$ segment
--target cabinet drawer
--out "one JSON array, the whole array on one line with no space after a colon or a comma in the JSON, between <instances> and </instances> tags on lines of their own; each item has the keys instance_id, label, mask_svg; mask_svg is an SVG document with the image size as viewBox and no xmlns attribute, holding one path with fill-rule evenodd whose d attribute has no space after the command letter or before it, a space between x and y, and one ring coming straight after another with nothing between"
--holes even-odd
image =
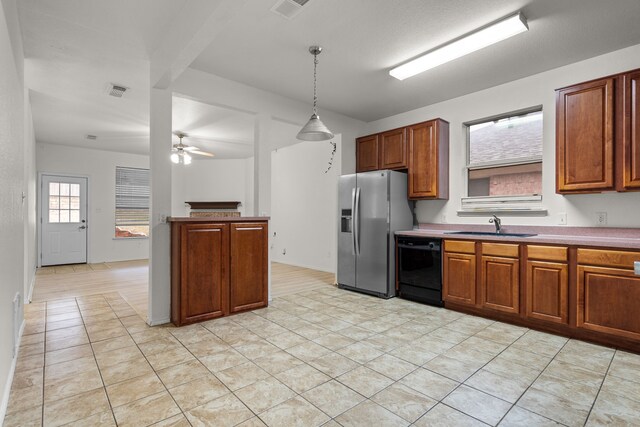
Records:
<instances>
[{"instance_id":1,"label":"cabinet drawer","mask_svg":"<svg viewBox=\"0 0 640 427\"><path fill-rule=\"evenodd\" d=\"M566 247L538 246L536 245L527 245L527 258L532 259L546 261L553 261L566 262L568 258L568 248Z\"/></svg>"},{"instance_id":2,"label":"cabinet drawer","mask_svg":"<svg viewBox=\"0 0 640 427\"><path fill-rule=\"evenodd\" d=\"M475 254L475 242L470 241L445 240L445 251L450 252L462 253Z\"/></svg>"},{"instance_id":3,"label":"cabinet drawer","mask_svg":"<svg viewBox=\"0 0 640 427\"><path fill-rule=\"evenodd\" d=\"M634 266L634 261L640 261L640 252L632 252L608 250L586 249L578 249L577 254L577 258L578 264L608 267L615 267L633 270Z\"/></svg>"},{"instance_id":4,"label":"cabinet drawer","mask_svg":"<svg viewBox=\"0 0 640 427\"><path fill-rule=\"evenodd\" d=\"M487 255L503 257L508 257L517 258L519 255L519 245L513 244L487 243L482 243L482 254Z\"/></svg>"}]
</instances>

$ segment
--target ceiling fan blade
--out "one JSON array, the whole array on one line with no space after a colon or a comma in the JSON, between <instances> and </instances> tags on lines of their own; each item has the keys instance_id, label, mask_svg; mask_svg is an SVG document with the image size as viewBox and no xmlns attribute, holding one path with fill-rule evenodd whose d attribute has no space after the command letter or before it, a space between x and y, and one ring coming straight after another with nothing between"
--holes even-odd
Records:
<instances>
[{"instance_id":1,"label":"ceiling fan blade","mask_svg":"<svg viewBox=\"0 0 640 427\"><path fill-rule=\"evenodd\" d=\"M197 150L191 150L190 152L191 154L195 154L210 157L214 157L215 155L211 153Z\"/></svg>"},{"instance_id":2,"label":"ceiling fan blade","mask_svg":"<svg viewBox=\"0 0 640 427\"><path fill-rule=\"evenodd\" d=\"M186 151L193 152L193 151L197 151L200 150L196 147L192 146L186 146L186 145L182 148Z\"/></svg>"}]
</instances>

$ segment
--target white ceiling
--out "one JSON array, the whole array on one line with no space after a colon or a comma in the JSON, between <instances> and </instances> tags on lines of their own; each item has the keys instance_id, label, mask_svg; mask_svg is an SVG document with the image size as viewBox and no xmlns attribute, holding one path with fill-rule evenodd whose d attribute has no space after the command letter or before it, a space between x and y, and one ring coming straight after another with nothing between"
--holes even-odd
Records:
<instances>
[{"instance_id":1,"label":"white ceiling","mask_svg":"<svg viewBox=\"0 0 640 427\"><path fill-rule=\"evenodd\" d=\"M368 122L622 48L640 43L640 1L636 0L387 0L311 0L291 22L269 11L275 0L248 0L241 13L227 23L191 67L308 103L312 102L312 58L306 47L319 42L325 49L319 59L319 106ZM148 153L149 115L149 60L179 11L195 4L182 0L18 0L20 19L24 38L26 82L30 92L37 141L138 153ZM248 157L253 149L253 116L174 96L174 129L194 134L191 143L216 154L217 158ZM530 31L402 82L388 76L388 68L519 9L529 20ZM107 96L106 89L111 81L132 88L122 99ZM86 133L98 135L97 141L85 140Z\"/></svg>"}]
</instances>

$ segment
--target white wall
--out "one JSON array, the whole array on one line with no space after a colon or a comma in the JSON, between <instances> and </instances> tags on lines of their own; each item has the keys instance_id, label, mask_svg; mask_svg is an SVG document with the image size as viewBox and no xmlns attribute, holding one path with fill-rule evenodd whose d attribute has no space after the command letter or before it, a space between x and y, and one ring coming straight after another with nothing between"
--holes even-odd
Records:
<instances>
[{"instance_id":1,"label":"white wall","mask_svg":"<svg viewBox=\"0 0 640 427\"><path fill-rule=\"evenodd\" d=\"M114 239L115 215L115 166L121 166L143 168L149 168L149 156L41 143L36 143L36 161L38 173L46 173L89 176L88 199L88 262L92 263L138 259L147 259L149 252L149 243L147 239Z\"/></svg>"},{"instance_id":2,"label":"white wall","mask_svg":"<svg viewBox=\"0 0 640 427\"><path fill-rule=\"evenodd\" d=\"M35 134L27 90L25 92L25 119L24 172L23 184L25 196L23 204L23 219L24 257L24 296L25 302L29 302L35 282L35 275L37 263L37 255L38 251L36 214L37 204L37 183Z\"/></svg>"},{"instance_id":3,"label":"white wall","mask_svg":"<svg viewBox=\"0 0 640 427\"><path fill-rule=\"evenodd\" d=\"M0 76L0 182L0 237L0 298L0 420L4 419L15 361L14 352L15 339L24 319L22 306L26 281L32 276L26 257L30 250L27 237L32 233L29 228L28 215L29 183L31 176L28 167L32 163L33 143L28 102L25 98L24 81L24 60L15 0L2 0L0 7ZM13 301L16 297L19 305L16 322L14 320Z\"/></svg>"},{"instance_id":4,"label":"white wall","mask_svg":"<svg viewBox=\"0 0 640 427\"><path fill-rule=\"evenodd\" d=\"M247 210L247 201L252 199L252 194L248 194L249 186L253 187L253 183L250 179L253 165L245 159L202 159L193 161L190 165L172 165L172 216L188 216L190 207L183 202L190 201L240 201L241 205L239 209L243 217L252 214L251 204Z\"/></svg>"},{"instance_id":5,"label":"white wall","mask_svg":"<svg viewBox=\"0 0 640 427\"><path fill-rule=\"evenodd\" d=\"M337 200L337 180L340 175L340 157L336 156L331 169L326 173L332 149L330 142L300 142L273 151L271 157L272 170L271 185L271 224L272 260L278 262L336 273ZM340 137L335 137L334 141L340 151Z\"/></svg>"},{"instance_id":6,"label":"white wall","mask_svg":"<svg viewBox=\"0 0 640 427\"><path fill-rule=\"evenodd\" d=\"M608 226L640 227L640 193L609 193L562 196L555 193L555 89L576 83L640 67L640 44L632 47L593 58L454 99L435 104L369 123L367 127L367 133L373 133L439 117L450 122L450 201L418 201L416 210L419 223L441 223L444 215L448 223L487 223L487 217L458 217L457 212L460 208L460 198L466 194L465 170L466 155L465 122L539 105L543 105L543 204L548 210L549 216L521 216L505 217L503 224L544 225L559 225L559 213L567 213L568 226L595 226L595 212L608 212Z\"/></svg>"}]
</instances>

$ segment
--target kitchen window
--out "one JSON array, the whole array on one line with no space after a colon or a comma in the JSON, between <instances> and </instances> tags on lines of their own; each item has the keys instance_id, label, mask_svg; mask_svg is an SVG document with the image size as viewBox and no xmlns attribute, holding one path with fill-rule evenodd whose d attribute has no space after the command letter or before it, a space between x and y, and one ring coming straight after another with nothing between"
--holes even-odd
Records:
<instances>
[{"instance_id":1,"label":"kitchen window","mask_svg":"<svg viewBox=\"0 0 640 427\"><path fill-rule=\"evenodd\" d=\"M115 238L146 238L149 234L149 217L150 181L149 170L145 169L124 167L116 167L116 197L115 220Z\"/></svg>"},{"instance_id":2,"label":"kitchen window","mask_svg":"<svg viewBox=\"0 0 640 427\"><path fill-rule=\"evenodd\" d=\"M542 198L542 157L543 115L540 107L516 112L477 121L466 123L467 133L467 197L462 199L462 213L475 212L534 211L544 211L540 205Z\"/></svg>"}]
</instances>

